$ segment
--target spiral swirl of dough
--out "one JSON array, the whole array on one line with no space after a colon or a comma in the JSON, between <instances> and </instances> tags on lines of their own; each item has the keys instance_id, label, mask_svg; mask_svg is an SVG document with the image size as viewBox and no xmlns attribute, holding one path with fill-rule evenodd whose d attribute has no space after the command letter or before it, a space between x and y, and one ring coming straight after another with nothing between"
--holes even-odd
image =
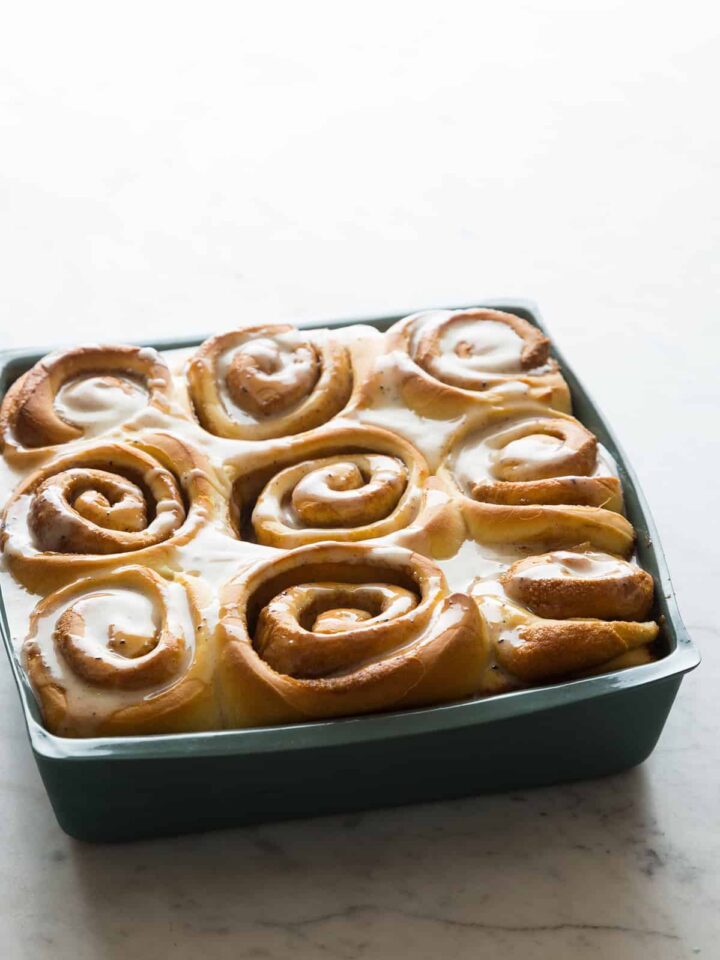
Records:
<instances>
[{"instance_id":1,"label":"spiral swirl of dough","mask_svg":"<svg viewBox=\"0 0 720 960\"><path fill-rule=\"evenodd\" d=\"M437 475L447 489L460 498L471 535L477 540L490 543L543 543L549 546L573 545L587 541L604 550L623 555L630 554L634 540L633 528L622 515L622 489L608 454L600 450L595 437L573 417L553 411L551 415L536 403L501 407L479 423L469 419L452 437Z\"/></svg>"},{"instance_id":2,"label":"spiral swirl of dough","mask_svg":"<svg viewBox=\"0 0 720 960\"><path fill-rule=\"evenodd\" d=\"M5 509L2 539L10 568L18 580L32 589L43 590L121 560L163 565L173 547L188 542L217 509L218 496L211 480L212 470L203 456L183 442L166 434L155 434L134 443L104 443L83 446L33 472L14 493Z\"/></svg>"},{"instance_id":3,"label":"spiral swirl of dough","mask_svg":"<svg viewBox=\"0 0 720 960\"><path fill-rule=\"evenodd\" d=\"M488 647L484 626L473 603L460 594L449 595L442 572L430 561L409 551L352 544L319 544L294 550L237 575L222 591L220 616L221 684L224 711L237 726L336 716L439 702L469 695L477 688L486 663Z\"/></svg>"},{"instance_id":4,"label":"spiral swirl of dough","mask_svg":"<svg viewBox=\"0 0 720 960\"><path fill-rule=\"evenodd\" d=\"M543 618L564 619L583 617L602 619L643 620L648 616L653 598L653 581L651 576L635 564L621 558L591 550L583 545L583 550L557 551L524 559L515 563L499 577L508 596Z\"/></svg>"},{"instance_id":5,"label":"spiral swirl of dough","mask_svg":"<svg viewBox=\"0 0 720 960\"><path fill-rule=\"evenodd\" d=\"M74 736L172 732L216 728L221 723L213 690L211 642L198 609L198 590L187 577L168 582L149 568L132 565L79 580L47 596L34 610L22 654L27 673L40 702L48 729L59 735Z\"/></svg>"},{"instance_id":6,"label":"spiral swirl of dough","mask_svg":"<svg viewBox=\"0 0 720 960\"><path fill-rule=\"evenodd\" d=\"M0 408L0 444L7 459L14 463L36 462L57 452L59 446L85 438L91 426L108 427L122 423L149 404L167 410L171 394L171 378L167 366L155 349L121 345L113 346L92 345L48 355L16 381L8 391Z\"/></svg>"},{"instance_id":7,"label":"spiral swirl of dough","mask_svg":"<svg viewBox=\"0 0 720 960\"><path fill-rule=\"evenodd\" d=\"M298 330L285 324L246 325L166 358L149 348L90 346L47 356L11 386L0 409L0 446L4 454L0 540L11 629L19 640L26 632L28 605L41 596L22 655L50 731L70 736L173 732L312 720L431 704L645 662L659 654L658 624L651 623L653 580L630 562L635 532L623 513L622 487L611 457L592 433L570 415L570 392L542 332L520 315L478 308L423 312L396 322L387 332L361 324L349 330ZM449 591L442 569L452 584L472 585L461 594Z\"/></svg>"},{"instance_id":8,"label":"spiral swirl of dough","mask_svg":"<svg viewBox=\"0 0 720 960\"><path fill-rule=\"evenodd\" d=\"M440 311L420 329L415 341L414 354L416 362L436 379L453 386L469 390L485 390L495 378L539 369L549 362L549 341L538 328L516 315L494 310L476 309L453 313Z\"/></svg>"},{"instance_id":9,"label":"spiral swirl of dough","mask_svg":"<svg viewBox=\"0 0 720 960\"><path fill-rule=\"evenodd\" d=\"M234 439L263 440L296 434L316 427L335 416L347 403L352 389L352 370L346 349L332 338L312 332L301 332L287 324L247 327L211 338L202 345L188 364L187 377L191 399L200 424L213 434Z\"/></svg>"},{"instance_id":10,"label":"spiral swirl of dough","mask_svg":"<svg viewBox=\"0 0 720 960\"><path fill-rule=\"evenodd\" d=\"M390 537L432 556L453 555L465 533L458 508L443 491L434 490L425 459L409 442L389 431L369 426L341 426L293 439L282 449L266 449L253 458L254 470L241 469L235 484L233 502L241 536L269 546L288 549L325 540L355 542Z\"/></svg>"},{"instance_id":11,"label":"spiral swirl of dough","mask_svg":"<svg viewBox=\"0 0 720 960\"><path fill-rule=\"evenodd\" d=\"M549 352L549 341L539 329L520 316L493 309L475 308L457 311L438 310L415 314L394 325L387 333L388 353L405 355L410 365L397 360L403 400L409 407L430 418L451 419L481 403L498 397L509 391L509 395L523 394L528 398L564 411L571 410L569 390ZM372 391L366 391L368 401Z\"/></svg>"},{"instance_id":12,"label":"spiral swirl of dough","mask_svg":"<svg viewBox=\"0 0 720 960\"><path fill-rule=\"evenodd\" d=\"M480 582L473 589L473 594L489 627L500 676L489 673L486 679L490 686L537 683L600 669L608 670L653 659L650 648L658 634L658 624L646 621L653 599L653 581L649 574L622 558L593 550L587 545L572 551L556 551L526 558L517 562L501 575L498 583Z\"/></svg>"},{"instance_id":13,"label":"spiral swirl of dough","mask_svg":"<svg viewBox=\"0 0 720 960\"><path fill-rule=\"evenodd\" d=\"M408 474L416 467L415 474L421 474L421 467L401 459L381 454L344 452L332 456L305 461L286 468L274 476L262 491L253 510L252 521L258 540L262 543L289 548L322 539L347 540L362 540L375 538L401 528L417 513L420 489L408 490ZM422 481L422 475L416 475L413 480Z\"/></svg>"}]
</instances>

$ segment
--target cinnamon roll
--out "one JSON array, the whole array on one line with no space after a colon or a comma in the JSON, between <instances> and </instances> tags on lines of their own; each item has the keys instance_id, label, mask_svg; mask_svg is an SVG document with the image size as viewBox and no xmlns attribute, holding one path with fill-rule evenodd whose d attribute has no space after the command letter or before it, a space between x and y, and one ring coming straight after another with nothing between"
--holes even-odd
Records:
<instances>
[{"instance_id":1,"label":"cinnamon roll","mask_svg":"<svg viewBox=\"0 0 720 960\"><path fill-rule=\"evenodd\" d=\"M468 420L452 439L446 456L438 471L438 477L447 489L461 498L467 523L473 538L487 543L506 542L543 543L549 546L572 545L588 541L601 549L624 555L631 551L634 540L633 528L622 515L622 489L609 454L600 447L594 435L571 416L530 404L499 407L479 421Z\"/></svg>"},{"instance_id":2,"label":"cinnamon roll","mask_svg":"<svg viewBox=\"0 0 720 960\"><path fill-rule=\"evenodd\" d=\"M218 436L248 440L263 440L296 434L316 427L332 418L348 403L352 388L352 371L347 350L325 331L300 331L289 325L246 326L207 340L189 362L187 369L188 385L196 416L205 429Z\"/></svg>"},{"instance_id":3,"label":"cinnamon roll","mask_svg":"<svg viewBox=\"0 0 720 960\"><path fill-rule=\"evenodd\" d=\"M413 367L405 372L403 395L408 405L431 417L446 418L481 397L491 398L510 389L511 394L520 390L527 397L561 410L570 410L569 390L550 354L550 342L539 329L517 315L490 309L477 308L457 311L437 310L412 315L390 329L387 336L390 349L399 350L411 359Z\"/></svg>"},{"instance_id":4,"label":"cinnamon roll","mask_svg":"<svg viewBox=\"0 0 720 960\"><path fill-rule=\"evenodd\" d=\"M253 470L246 470L243 459L234 485L233 504L238 532L245 539L254 539L264 545L287 549L320 541L365 541L391 537L394 541L433 556L452 555L465 535L458 508L430 476L425 460L409 442L379 427L339 426L289 441L284 448L269 448L253 457Z\"/></svg>"},{"instance_id":5,"label":"cinnamon roll","mask_svg":"<svg viewBox=\"0 0 720 960\"><path fill-rule=\"evenodd\" d=\"M56 735L74 737L168 733L220 728L220 716L213 685L214 643L202 615L202 589L186 576L167 581L149 568L133 565L81 579L52 593L39 603L30 619L29 632L22 649L23 662L49 730Z\"/></svg>"},{"instance_id":6,"label":"cinnamon roll","mask_svg":"<svg viewBox=\"0 0 720 960\"><path fill-rule=\"evenodd\" d=\"M188 542L203 525L222 510L220 496L210 465L203 456L182 441L167 434L156 434L128 443L105 443L84 445L33 472L13 493L3 514L2 541L9 566L16 579L37 593L120 561L147 563L160 568L170 562L172 548Z\"/></svg>"},{"instance_id":7,"label":"cinnamon roll","mask_svg":"<svg viewBox=\"0 0 720 960\"><path fill-rule=\"evenodd\" d=\"M634 564L619 557L586 548L575 551L557 551L520 560L514 564L496 580L477 583L472 593L488 626L494 647L495 664L485 677L484 688L495 693L499 687L537 683L573 675L613 668L616 663L645 662L652 657L651 647L659 632L658 624L647 620L653 600L653 582L651 577Z\"/></svg>"},{"instance_id":8,"label":"cinnamon roll","mask_svg":"<svg viewBox=\"0 0 720 960\"><path fill-rule=\"evenodd\" d=\"M9 461L15 463L36 462L57 452L59 447L72 441L94 437L128 421L149 404L167 410L171 394L171 378L167 366L155 349L123 345L111 346L91 345L51 354L36 364L10 387L0 408L0 447Z\"/></svg>"},{"instance_id":9,"label":"cinnamon roll","mask_svg":"<svg viewBox=\"0 0 720 960\"><path fill-rule=\"evenodd\" d=\"M481 308L431 311L405 318L384 334L371 327L299 331L288 325L247 325L166 357L146 348L89 346L48 356L12 386L0 408L0 441L6 462L0 474L2 578L12 635L26 638L21 656L50 730L59 735L86 736L203 730L319 719L437 703L650 662L658 653L652 578L630 561L634 540L613 460L591 432L570 415L570 394L542 332L517 315Z\"/></svg>"},{"instance_id":10,"label":"cinnamon roll","mask_svg":"<svg viewBox=\"0 0 720 960\"><path fill-rule=\"evenodd\" d=\"M470 598L459 594L449 595L442 572L430 561L407 550L348 544L321 544L290 551L274 561L262 563L232 579L222 591L219 628L221 697L224 714L230 725L243 727L339 716L437 703L467 696L477 690L488 658L488 640L483 622Z\"/></svg>"},{"instance_id":11,"label":"cinnamon roll","mask_svg":"<svg viewBox=\"0 0 720 960\"><path fill-rule=\"evenodd\" d=\"M564 619L582 617L602 619L642 620L648 616L653 600L654 587L652 577L635 564L618 557L594 551L586 544L576 551L556 551L542 555L529 557L514 564L498 578L509 597L543 618Z\"/></svg>"}]
</instances>

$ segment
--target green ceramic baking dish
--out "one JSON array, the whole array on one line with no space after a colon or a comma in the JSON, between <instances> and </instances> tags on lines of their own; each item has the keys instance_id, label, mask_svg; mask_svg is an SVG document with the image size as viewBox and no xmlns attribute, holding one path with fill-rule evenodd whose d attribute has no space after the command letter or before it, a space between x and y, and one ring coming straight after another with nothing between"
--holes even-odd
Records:
<instances>
[{"instance_id":1,"label":"green ceramic baking dish","mask_svg":"<svg viewBox=\"0 0 720 960\"><path fill-rule=\"evenodd\" d=\"M13 654L4 607L0 596L0 628L20 695L33 752L60 826L72 836L89 841L119 841L291 818L536 786L598 776L626 769L642 762L655 747L684 674L699 664L699 656L680 619L667 567L649 511L633 474L606 423L564 359L555 351L571 390L576 415L616 457L624 486L627 514L637 531L639 560L657 581L655 616L660 619L665 656L657 662L599 676L472 701L410 711L272 728L131 738L65 739L45 731L34 696ZM42 354L14 352L0 355L0 394ZM520 315L543 329L537 309L531 303L514 301L485 304ZM343 326L361 321L386 330L399 316L304 323L308 326ZM199 338L151 344L161 349L193 346Z\"/></svg>"}]
</instances>

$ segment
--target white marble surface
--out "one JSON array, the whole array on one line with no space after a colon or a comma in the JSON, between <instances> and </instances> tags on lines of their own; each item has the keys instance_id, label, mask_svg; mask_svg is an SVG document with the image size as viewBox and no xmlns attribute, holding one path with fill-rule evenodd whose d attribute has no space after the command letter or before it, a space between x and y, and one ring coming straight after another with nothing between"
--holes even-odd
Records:
<instances>
[{"instance_id":1,"label":"white marble surface","mask_svg":"<svg viewBox=\"0 0 720 960\"><path fill-rule=\"evenodd\" d=\"M344 314L507 295L537 298L558 341L613 421L640 475L662 533L684 616L705 657L701 668L686 681L656 752L642 768L601 781L530 792L111 848L82 846L59 832L34 767L7 670L0 670L3 721L0 736L0 939L3 957L38 960L284 958L607 958L671 960L717 956L720 927L720 770L717 729L720 640L717 620L720 306L720 139L717 121L720 17L715 4L595 3L317 4L192 5L18 4L4 12L0 44L0 264L0 325L3 343L19 346L102 336L146 337L220 328L238 319Z\"/></svg>"}]
</instances>

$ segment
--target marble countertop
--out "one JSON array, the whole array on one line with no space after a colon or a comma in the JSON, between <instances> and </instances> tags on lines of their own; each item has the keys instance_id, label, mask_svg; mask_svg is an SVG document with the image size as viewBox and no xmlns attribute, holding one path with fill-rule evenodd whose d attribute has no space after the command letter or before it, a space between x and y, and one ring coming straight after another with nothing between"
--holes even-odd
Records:
<instances>
[{"instance_id":1,"label":"marble countertop","mask_svg":"<svg viewBox=\"0 0 720 960\"><path fill-rule=\"evenodd\" d=\"M602 780L540 790L114 847L82 845L60 832L33 763L8 669L0 669L0 888L0 941L9 960L313 958L452 958L677 960L716 956L720 929L720 699L720 638L715 603L718 547L720 228L717 188L720 152L715 99L720 76L720 16L712 5L682 18L653 4L557 5L524 2L493 6L491 20L475 5L417 3L410 21L398 5L268 4L247 23L240 6L195 10L131 5L113 20L107 7L16 7L6 15L0 47L0 118L8 131L0 158L1 325L3 345L24 346L102 337L145 338L214 330L241 320L362 314L512 295L537 299L556 340L607 413L636 468L661 532L684 618L704 657L701 667L686 679L656 751L640 768Z\"/></svg>"}]
</instances>

